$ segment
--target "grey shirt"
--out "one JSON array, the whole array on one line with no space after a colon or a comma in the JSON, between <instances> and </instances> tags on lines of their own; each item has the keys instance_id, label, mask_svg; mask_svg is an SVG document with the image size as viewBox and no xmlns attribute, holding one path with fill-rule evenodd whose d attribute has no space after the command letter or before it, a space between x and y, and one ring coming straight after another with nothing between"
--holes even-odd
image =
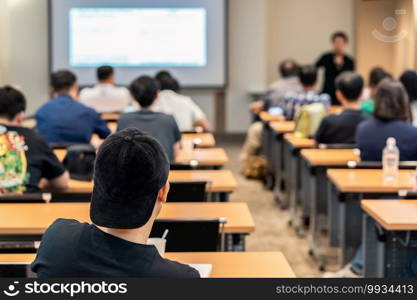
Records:
<instances>
[{"instance_id":1,"label":"grey shirt","mask_svg":"<svg viewBox=\"0 0 417 300\"><path fill-rule=\"evenodd\" d=\"M162 113L150 111L151 110L142 109L142 110L135 112L123 114L119 120L118 125L118 131L128 128L137 128L147 133L157 139L165 149L169 159L173 162L174 156L173 148L175 144L181 140L181 133L175 120L172 116Z\"/></svg>"},{"instance_id":2,"label":"grey shirt","mask_svg":"<svg viewBox=\"0 0 417 300\"><path fill-rule=\"evenodd\" d=\"M301 85L297 76L293 76L291 77L283 78L271 84L267 93L265 100L265 108L266 110L272 107L283 107L285 98L289 93L295 93L302 92L303 89Z\"/></svg>"}]
</instances>

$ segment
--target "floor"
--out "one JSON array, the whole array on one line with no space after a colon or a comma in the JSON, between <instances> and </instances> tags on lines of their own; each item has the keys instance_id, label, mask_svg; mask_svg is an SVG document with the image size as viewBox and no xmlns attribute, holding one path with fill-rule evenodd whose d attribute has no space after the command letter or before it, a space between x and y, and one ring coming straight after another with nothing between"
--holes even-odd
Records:
<instances>
[{"instance_id":1,"label":"floor","mask_svg":"<svg viewBox=\"0 0 417 300\"><path fill-rule=\"evenodd\" d=\"M294 271L298 277L322 277L317 266L308 254L308 242L306 238L299 238L288 224L289 216L288 211L282 211L275 203L272 192L265 190L261 181L248 180L240 175L239 152L243 142L243 137L229 138L218 138L218 146L225 149L230 159L230 161L226 168L232 170L236 177L238 182L238 190L232 194L231 201L243 202L247 202L255 221L256 228L255 233L248 236L246 240L247 251L281 251L285 255Z\"/></svg>"}]
</instances>

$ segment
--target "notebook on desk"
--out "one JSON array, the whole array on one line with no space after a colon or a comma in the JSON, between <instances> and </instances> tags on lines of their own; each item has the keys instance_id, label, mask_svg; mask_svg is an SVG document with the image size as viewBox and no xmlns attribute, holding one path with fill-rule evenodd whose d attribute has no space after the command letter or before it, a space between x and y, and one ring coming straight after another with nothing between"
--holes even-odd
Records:
<instances>
[{"instance_id":1,"label":"notebook on desk","mask_svg":"<svg viewBox=\"0 0 417 300\"><path fill-rule=\"evenodd\" d=\"M199 272L201 278L209 278L211 274L212 269L212 265L210 264L190 264L188 265L195 269Z\"/></svg>"}]
</instances>

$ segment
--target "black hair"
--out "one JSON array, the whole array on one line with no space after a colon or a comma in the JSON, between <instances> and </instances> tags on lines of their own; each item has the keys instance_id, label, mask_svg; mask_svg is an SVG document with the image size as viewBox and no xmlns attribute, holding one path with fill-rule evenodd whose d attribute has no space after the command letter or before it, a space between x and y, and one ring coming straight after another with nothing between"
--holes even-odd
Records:
<instances>
[{"instance_id":1,"label":"black hair","mask_svg":"<svg viewBox=\"0 0 417 300\"><path fill-rule=\"evenodd\" d=\"M340 31L333 33L331 37L331 41L333 42L338 38L342 38L345 42L346 43L350 42L349 41L348 35L344 32Z\"/></svg>"},{"instance_id":2,"label":"black hair","mask_svg":"<svg viewBox=\"0 0 417 300\"><path fill-rule=\"evenodd\" d=\"M285 78L299 75L299 67L297 63L293 60L292 59L288 59L281 62L281 64L279 66L279 72L283 78Z\"/></svg>"},{"instance_id":3,"label":"black hair","mask_svg":"<svg viewBox=\"0 0 417 300\"><path fill-rule=\"evenodd\" d=\"M173 77L169 71L163 70L161 71L160 71L155 75L155 79L160 82L162 80L166 78L173 78Z\"/></svg>"},{"instance_id":4,"label":"black hair","mask_svg":"<svg viewBox=\"0 0 417 300\"><path fill-rule=\"evenodd\" d=\"M413 102L417 100L417 72L408 70L403 73L400 78L401 83L402 83L406 90L409 97L409 102Z\"/></svg>"},{"instance_id":5,"label":"black hair","mask_svg":"<svg viewBox=\"0 0 417 300\"><path fill-rule=\"evenodd\" d=\"M399 81L392 79L386 78L379 84L377 90L375 98L375 107L374 116L381 120L387 121L398 120L407 121L411 122L412 120L408 96L404 87Z\"/></svg>"},{"instance_id":6,"label":"black hair","mask_svg":"<svg viewBox=\"0 0 417 300\"><path fill-rule=\"evenodd\" d=\"M392 78L392 75L386 72L383 68L379 67L376 67L372 69L369 76L369 85L372 87L376 87L383 79L388 78Z\"/></svg>"},{"instance_id":7,"label":"black hair","mask_svg":"<svg viewBox=\"0 0 417 300\"><path fill-rule=\"evenodd\" d=\"M102 66L97 69L97 78L99 81L103 81L109 79L114 73L114 68L110 66Z\"/></svg>"},{"instance_id":8,"label":"black hair","mask_svg":"<svg viewBox=\"0 0 417 300\"><path fill-rule=\"evenodd\" d=\"M139 103L141 107L146 108L151 106L156 99L160 88L158 81L148 76L141 76L133 81L130 85L130 90L131 94L135 100Z\"/></svg>"},{"instance_id":9,"label":"black hair","mask_svg":"<svg viewBox=\"0 0 417 300\"><path fill-rule=\"evenodd\" d=\"M175 92L179 92L180 88L179 82L174 78L172 77L163 77L159 80L158 80L160 87L161 90L171 90Z\"/></svg>"},{"instance_id":10,"label":"black hair","mask_svg":"<svg viewBox=\"0 0 417 300\"><path fill-rule=\"evenodd\" d=\"M5 86L0 88L0 116L6 118L10 121L14 119L17 114L26 110L26 100L24 95L18 90L10 86Z\"/></svg>"},{"instance_id":11,"label":"black hair","mask_svg":"<svg viewBox=\"0 0 417 300\"><path fill-rule=\"evenodd\" d=\"M50 81L51 85L55 92L68 92L71 87L76 83L77 79L75 74L68 70L61 70L55 72L51 74Z\"/></svg>"},{"instance_id":12,"label":"black hair","mask_svg":"<svg viewBox=\"0 0 417 300\"><path fill-rule=\"evenodd\" d=\"M317 81L318 73L316 67L312 65L305 65L300 68L299 78L302 85L306 87L307 86L313 86Z\"/></svg>"},{"instance_id":13,"label":"black hair","mask_svg":"<svg viewBox=\"0 0 417 300\"><path fill-rule=\"evenodd\" d=\"M335 85L337 90L339 90L348 101L353 102L357 101L360 97L362 93L364 85L364 79L360 75L353 72L344 72L339 75L336 79Z\"/></svg>"}]
</instances>

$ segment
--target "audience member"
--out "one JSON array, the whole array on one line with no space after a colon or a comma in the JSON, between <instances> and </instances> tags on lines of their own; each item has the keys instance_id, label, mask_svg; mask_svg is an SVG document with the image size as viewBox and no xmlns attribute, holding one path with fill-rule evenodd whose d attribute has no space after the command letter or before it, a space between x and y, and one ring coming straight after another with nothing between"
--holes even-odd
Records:
<instances>
[{"instance_id":1,"label":"audience member","mask_svg":"<svg viewBox=\"0 0 417 300\"><path fill-rule=\"evenodd\" d=\"M59 219L52 224L43 236L41 245L36 258L32 265L32 270L41 278L75 278L79 277L96 278L199 278L198 272L193 268L162 258L155 247L147 244L154 222L160 212L169 192L168 176L170 165L162 146L153 138L136 129L130 128L113 135L107 139L99 149L95 166L94 187L91 203L90 214L93 225L72 220Z\"/></svg>"},{"instance_id":2,"label":"audience member","mask_svg":"<svg viewBox=\"0 0 417 300\"><path fill-rule=\"evenodd\" d=\"M361 109L368 115L373 115L375 108L374 100L377 88L379 84L383 79L388 78L392 78L392 76L383 69L379 67L376 67L371 70L369 77L369 86L364 92L363 97L362 95L363 100L361 102Z\"/></svg>"},{"instance_id":3,"label":"audience member","mask_svg":"<svg viewBox=\"0 0 417 300\"><path fill-rule=\"evenodd\" d=\"M355 135L357 127L362 121L366 120L366 117L360 109L359 99L362 93L364 82L363 78L359 75L355 73L347 71L338 76L336 80L336 96L343 108L341 114L330 115L324 118L316 134L315 140L320 144L355 144Z\"/></svg>"},{"instance_id":4,"label":"audience member","mask_svg":"<svg viewBox=\"0 0 417 300\"><path fill-rule=\"evenodd\" d=\"M406 71L401 75L400 80L404 86L407 92L409 99L412 116L412 118L414 126L417 126L417 73L414 71Z\"/></svg>"},{"instance_id":5,"label":"audience member","mask_svg":"<svg viewBox=\"0 0 417 300\"><path fill-rule=\"evenodd\" d=\"M139 129L151 135L155 138L162 144L166 151L170 160L174 161L179 148L179 143L181 139L181 134L177 124L173 116L162 113L152 111L153 105L158 96L160 88L159 83L153 78L146 76L142 76L133 81L130 86L130 91L134 99L138 102L141 107L140 111L123 114L119 120L118 125L118 131L131 127Z\"/></svg>"},{"instance_id":6,"label":"audience member","mask_svg":"<svg viewBox=\"0 0 417 300\"><path fill-rule=\"evenodd\" d=\"M316 92L316 88L318 73L316 67L309 65L307 65L300 68L299 78L301 83L303 87L303 92L291 94L286 96L284 103L284 113L287 120L292 120L295 118L296 114L300 108L306 105L316 103L320 103L324 105L329 108L331 104L331 100L329 94L320 94Z\"/></svg>"},{"instance_id":7,"label":"audience member","mask_svg":"<svg viewBox=\"0 0 417 300\"><path fill-rule=\"evenodd\" d=\"M59 161L44 139L32 129L22 127L26 108L26 100L23 94L14 88L9 86L5 86L0 88L0 180L1 183L0 194L19 193L23 192L28 193L35 193L39 192L39 185L48 186L57 189L64 189L68 187L69 176L64 167Z\"/></svg>"},{"instance_id":8,"label":"audience member","mask_svg":"<svg viewBox=\"0 0 417 300\"><path fill-rule=\"evenodd\" d=\"M375 97L375 110L373 118L362 123L358 128L356 138L357 144L361 151L361 157L363 161L382 161L382 152L386 144L387 139L391 137L395 138L401 155L400 158L403 161L417 161L417 129L411 123L411 116L408 97L403 85L398 81L391 79L384 79L378 87Z\"/></svg>"},{"instance_id":9,"label":"audience member","mask_svg":"<svg viewBox=\"0 0 417 300\"><path fill-rule=\"evenodd\" d=\"M78 87L75 75L69 71L65 70L55 72L51 76L51 83L54 93L54 98L39 108L35 115L37 123L37 127L41 135L50 143L89 143L94 133L98 134L100 138L104 139L111 133L106 124L101 118L99 114L92 109L82 104L77 101L78 95Z\"/></svg>"},{"instance_id":10,"label":"audience member","mask_svg":"<svg viewBox=\"0 0 417 300\"><path fill-rule=\"evenodd\" d=\"M157 99L152 107L153 112L154 111L163 113L174 116L179 128L183 132L187 132L197 130L200 128L204 131L210 131L209 124L205 115L198 105L189 97L179 93L180 89L180 86L177 80L168 73L164 76L159 76L158 79L161 89Z\"/></svg>"},{"instance_id":11,"label":"audience member","mask_svg":"<svg viewBox=\"0 0 417 300\"><path fill-rule=\"evenodd\" d=\"M80 102L100 113L106 113L121 112L131 103L131 97L129 91L124 87L119 87L115 86L115 76L113 67L109 66L102 66L97 69L97 75L98 83L92 88L85 88L80 91Z\"/></svg>"}]
</instances>

